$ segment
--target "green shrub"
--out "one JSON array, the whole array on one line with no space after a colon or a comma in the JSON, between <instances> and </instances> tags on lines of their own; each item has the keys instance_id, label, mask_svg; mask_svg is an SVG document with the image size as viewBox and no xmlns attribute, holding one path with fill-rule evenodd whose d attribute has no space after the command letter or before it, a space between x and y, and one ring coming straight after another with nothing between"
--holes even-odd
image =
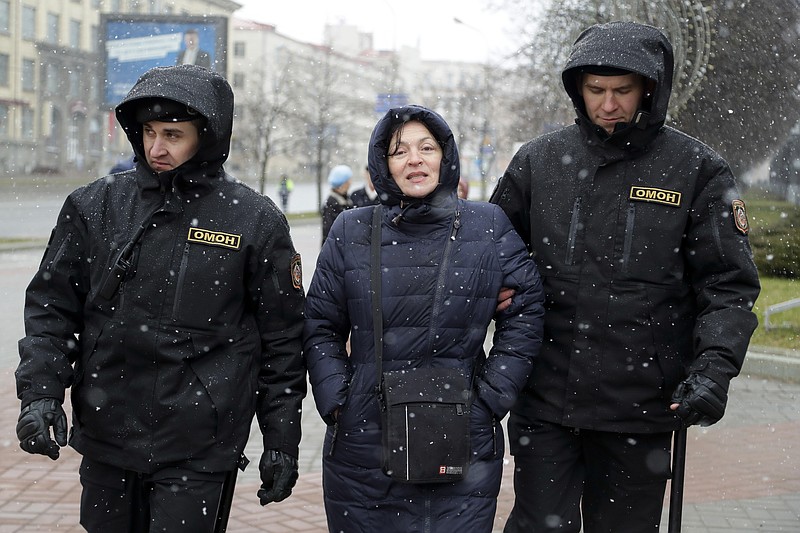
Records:
<instances>
[{"instance_id":1,"label":"green shrub","mask_svg":"<svg viewBox=\"0 0 800 533\"><path fill-rule=\"evenodd\" d=\"M784 201L761 197L746 200L751 229L749 236L755 260L760 276L770 276L794 279L800 277L800 208Z\"/></svg>"}]
</instances>

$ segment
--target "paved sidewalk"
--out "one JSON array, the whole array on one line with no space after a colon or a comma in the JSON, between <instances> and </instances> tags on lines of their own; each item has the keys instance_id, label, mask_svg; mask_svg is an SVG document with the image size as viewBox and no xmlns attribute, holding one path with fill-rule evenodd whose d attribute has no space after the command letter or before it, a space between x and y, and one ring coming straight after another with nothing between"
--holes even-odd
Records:
<instances>
[{"instance_id":1,"label":"paved sidewalk","mask_svg":"<svg viewBox=\"0 0 800 533\"><path fill-rule=\"evenodd\" d=\"M800 532L800 385L743 376L733 382L728 411L722 422L710 428L692 428L689 433L683 533L702 533ZM14 394L13 369L2 369L0 375L5 386L0 389L0 533L43 532L79 532L78 515L80 488L77 471L80 458L72 449L64 449L58 461L26 454L18 448L14 431L19 406ZM246 453L254 463L239 477L228 532L233 533L262 532L326 532L320 471L320 457L323 428L309 397L304 415L304 434L300 459L301 475L293 495L286 501L261 508L256 496L259 484L257 465L261 447L259 435L254 431ZM505 470L496 520L496 531L501 531L513 501L511 458ZM666 532L666 519L661 529Z\"/></svg>"},{"instance_id":2,"label":"paved sidewalk","mask_svg":"<svg viewBox=\"0 0 800 533\"><path fill-rule=\"evenodd\" d=\"M709 428L691 428L689 433L683 533L800 533L800 350L774 354L755 346L746 360L742 376L733 381L727 415L720 423ZM37 249L20 258L6 251L0 264L0 295L4 300L0 310L0 338L6 357L0 369L0 533L56 532L82 532L78 522L80 487L78 479L79 456L69 448L64 449L58 462L24 453L19 448L14 430L19 410L11 364L16 364L15 345L21 334L22 291L40 257L41 242L32 244ZM326 532L320 475L321 447L324 429L309 397L306 401L303 423L304 435L299 456L301 475L293 494L287 501L260 507L256 494L260 483L257 466L262 444L256 428L246 451L252 463L239 477L228 532L233 533L265 532L272 533L304 532L322 533ZM292 225L293 238L301 251L308 273L312 271L319 245L319 224L310 223ZM499 500L495 531L501 531L513 503L513 462L509 456ZM46 239L46 233L36 232L37 238Z\"/></svg>"}]
</instances>

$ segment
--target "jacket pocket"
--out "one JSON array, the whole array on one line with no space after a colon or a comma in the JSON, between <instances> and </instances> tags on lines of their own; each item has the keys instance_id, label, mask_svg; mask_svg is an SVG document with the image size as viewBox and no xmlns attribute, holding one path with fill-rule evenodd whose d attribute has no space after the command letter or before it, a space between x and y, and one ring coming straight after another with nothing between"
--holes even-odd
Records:
<instances>
[{"instance_id":1,"label":"jacket pocket","mask_svg":"<svg viewBox=\"0 0 800 533\"><path fill-rule=\"evenodd\" d=\"M188 398L187 408L191 410L202 405L202 396L208 396L208 412L204 415L198 410L197 415L213 417L213 439L226 442L230 439L239 440L249 433L248 420L252 420L256 407L256 395L258 375L256 357L260 353L257 340L254 335L232 338L226 335L217 336L192 333L191 336L194 352L187 362L203 388L195 387L194 398Z\"/></svg>"},{"instance_id":2,"label":"jacket pocket","mask_svg":"<svg viewBox=\"0 0 800 533\"><path fill-rule=\"evenodd\" d=\"M690 364L693 353L694 312L690 305L684 303L692 301L687 288L670 287L661 289L652 287L647 290L652 327L652 344L659 367L664 377L665 394L670 395L679 382L684 376L686 367Z\"/></svg>"},{"instance_id":3,"label":"jacket pocket","mask_svg":"<svg viewBox=\"0 0 800 533\"><path fill-rule=\"evenodd\" d=\"M118 322L108 321L100 331L82 335L81 355L75 363L75 381L72 386L71 398L73 409L73 422L80 432L95 440L112 443L121 447L126 435L126 418L129 411L127 407L128 385L125 358L120 354L124 344L124 330Z\"/></svg>"},{"instance_id":4,"label":"jacket pocket","mask_svg":"<svg viewBox=\"0 0 800 533\"><path fill-rule=\"evenodd\" d=\"M470 429L471 451L472 455L471 462L496 458L504 453L504 444L502 434L502 428L499 427L499 422L489 407L481 400L477 397L477 393L472 393L476 396L470 408Z\"/></svg>"}]
</instances>

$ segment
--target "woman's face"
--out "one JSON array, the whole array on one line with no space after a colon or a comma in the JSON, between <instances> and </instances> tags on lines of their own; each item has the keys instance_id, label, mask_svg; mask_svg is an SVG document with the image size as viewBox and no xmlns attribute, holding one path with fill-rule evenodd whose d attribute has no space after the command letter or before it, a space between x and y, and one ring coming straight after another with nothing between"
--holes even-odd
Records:
<instances>
[{"instance_id":1,"label":"woman's face","mask_svg":"<svg viewBox=\"0 0 800 533\"><path fill-rule=\"evenodd\" d=\"M405 196L415 198L423 198L435 190L439 183L439 173L442 157L442 149L429 130L419 121L410 121L395 132L392 137L388 156L388 166L390 174Z\"/></svg>"}]
</instances>

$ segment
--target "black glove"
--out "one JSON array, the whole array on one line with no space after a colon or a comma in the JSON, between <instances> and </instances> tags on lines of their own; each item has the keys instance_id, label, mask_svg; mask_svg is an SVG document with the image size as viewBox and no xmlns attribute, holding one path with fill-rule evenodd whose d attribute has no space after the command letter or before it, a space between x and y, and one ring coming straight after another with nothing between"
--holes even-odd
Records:
<instances>
[{"instance_id":1,"label":"black glove","mask_svg":"<svg viewBox=\"0 0 800 533\"><path fill-rule=\"evenodd\" d=\"M727 390L716 382L700 373L692 373L678 385L672 396L673 403L680 404L676 411L686 428L697 423L701 426L709 426L719 421L724 414L727 401Z\"/></svg>"},{"instance_id":2,"label":"black glove","mask_svg":"<svg viewBox=\"0 0 800 533\"><path fill-rule=\"evenodd\" d=\"M290 496L298 478L298 466L297 459L283 452L276 450L265 450L260 461L259 467L262 484L260 489L257 493L262 506L272 502L279 502Z\"/></svg>"},{"instance_id":3,"label":"black glove","mask_svg":"<svg viewBox=\"0 0 800 533\"><path fill-rule=\"evenodd\" d=\"M59 401L51 397L35 400L21 410L16 429L21 448L28 453L46 455L55 461L59 456L59 447L67 446L67 419ZM50 438L50 426L53 430L55 441Z\"/></svg>"}]
</instances>

